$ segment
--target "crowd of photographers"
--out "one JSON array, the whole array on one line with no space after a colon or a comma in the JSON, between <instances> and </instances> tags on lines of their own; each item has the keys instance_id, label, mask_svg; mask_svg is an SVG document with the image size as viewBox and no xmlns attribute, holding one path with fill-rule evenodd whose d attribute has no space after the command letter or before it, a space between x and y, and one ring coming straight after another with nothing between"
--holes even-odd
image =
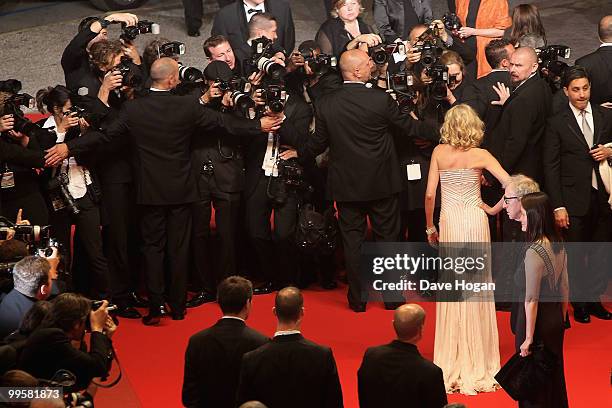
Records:
<instances>
[{"instance_id":1,"label":"crowd of photographers","mask_svg":"<svg viewBox=\"0 0 612 408\"><path fill-rule=\"evenodd\" d=\"M348 305L357 312L365 311L359 276L359 258L369 216L375 239L425 241L431 233L422 214L429 162L446 110L463 102L473 107L486 124L484 146L497 156L508 173L523 173L543 183L540 152L547 117L568 105L568 68L569 47L548 44L534 6L518 5L510 19L507 9L473 10L458 4L456 11L434 21L425 4L404 20L386 1L374 1L375 28L362 21L360 0L332 0L330 17L312 39L297 46L289 4L283 0L244 0L224 6L215 17L211 35L202 44L207 67L203 70L181 64L186 45L159 37L159 25L126 13L84 19L61 57L66 84L42 89L33 97L22 92L19 80L0 81L0 153L2 172L0 198L3 232L25 242L25 249L2 259L15 285L0 305L0 326L4 335L15 331L16 366L47 380L60 368L76 373L75 388L85 389L93 377L106 377L112 353L110 338L117 327L108 315L108 302L91 302L86 299L110 299L114 314L155 326L165 316L183 320L187 309L214 300L216 287L225 277L240 274L259 282L253 293L260 294L291 285L305 287L319 279L323 289L335 289L336 247L342 242L349 286ZM603 84L591 92L591 103L610 107L612 98L606 72L592 65L587 76L592 84ZM53 355L75 355L73 367L58 362L31 364L52 350L42 344L54 344ZM612 25L609 15L600 22L599 35L604 47L610 48ZM498 202L500 188L483 178L484 201ZM81 341L87 321L93 334L90 349L72 349L70 343ZM43 259L49 251L62 254L57 272L50 274ZM141 53L133 44L135 37L146 34L156 35ZM33 124L24 114L24 109L37 107L46 117ZM45 304L53 285L81 294L62 294ZM108 26L121 25L120 39L108 38ZM610 147L594 146L598 158L610 158ZM473 29L477 12L492 22ZM503 226L504 239L517 232L516 224ZM142 280L147 290L147 301L136 293ZM214 208L216 239L212 239L211 216ZM500 235L495 219L491 221L493 237ZM511 98L521 98L526 103L507 105ZM189 35L200 35L193 20ZM29 253L42 258L25 257L13 267L15 260ZM20 212L32 225L22 226ZM32 318L42 330L33 333ZM143 318L136 307L149 308ZM388 309L398 305L386 300Z\"/></svg>"}]
</instances>

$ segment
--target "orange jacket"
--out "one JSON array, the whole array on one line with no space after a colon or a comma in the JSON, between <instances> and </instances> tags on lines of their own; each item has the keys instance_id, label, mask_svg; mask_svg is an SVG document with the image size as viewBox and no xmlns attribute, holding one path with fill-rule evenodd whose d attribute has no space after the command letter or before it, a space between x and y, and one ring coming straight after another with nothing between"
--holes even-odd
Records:
<instances>
[{"instance_id":1,"label":"orange jacket","mask_svg":"<svg viewBox=\"0 0 612 408\"><path fill-rule=\"evenodd\" d=\"M512 21L509 15L509 8L507 0L481 0L476 20L475 28L482 29L487 29L494 28L504 30L512 25ZM479 78L489 73L492 69L487 62L485 54L485 47L493 38L477 36L477 63L478 67L477 76ZM469 4L469 0L455 0L456 8L456 12L462 23L465 27Z\"/></svg>"}]
</instances>

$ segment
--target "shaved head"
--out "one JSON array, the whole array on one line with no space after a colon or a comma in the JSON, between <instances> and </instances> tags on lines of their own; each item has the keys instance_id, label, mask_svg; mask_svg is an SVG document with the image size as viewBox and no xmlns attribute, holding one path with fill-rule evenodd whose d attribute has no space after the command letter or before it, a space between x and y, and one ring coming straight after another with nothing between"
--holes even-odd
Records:
<instances>
[{"instance_id":1,"label":"shaved head","mask_svg":"<svg viewBox=\"0 0 612 408\"><path fill-rule=\"evenodd\" d=\"M527 79L538 70L538 58L534 49L529 47L520 47L510 56L510 65L509 69L512 82L516 85L521 83Z\"/></svg>"},{"instance_id":2,"label":"shaved head","mask_svg":"<svg viewBox=\"0 0 612 408\"><path fill-rule=\"evenodd\" d=\"M396 333L399 340L406 341L417 339L418 340L417 336L420 336L425 319L426 314L423 308L416 304L406 304L397 308L394 313L393 325Z\"/></svg>"},{"instance_id":3,"label":"shaved head","mask_svg":"<svg viewBox=\"0 0 612 408\"><path fill-rule=\"evenodd\" d=\"M248 401L241 405L239 408L267 408L264 404L258 401Z\"/></svg>"},{"instance_id":4,"label":"shaved head","mask_svg":"<svg viewBox=\"0 0 612 408\"><path fill-rule=\"evenodd\" d=\"M369 55L366 52L359 49L352 49L354 50L349 50L342 53L339 64L344 79L350 81L361 81L365 82L370 79L371 68Z\"/></svg>"},{"instance_id":5,"label":"shaved head","mask_svg":"<svg viewBox=\"0 0 612 408\"><path fill-rule=\"evenodd\" d=\"M515 53L518 58L524 58L527 63L530 64L536 63L538 62L538 58L536 53L534 49L530 47L518 47L520 48L516 49Z\"/></svg>"},{"instance_id":6,"label":"shaved head","mask_svg":"<svg viewBox=\"0 0 612 408\"><path fill-rule=\"evenodd\" d=\"M166 57L157 60L153 63L150 70L150 74L152 81L157 83L162 82L167 79L174 74L178 74L178 63L173 59Z\"/></svg>"},{"instance_id":7,"label":"shaved head","mask_svg":"<svg viewBox=\"0 0 612 408\"><path fill-rule=\"evenodd\" d=\"M598 28L598 33L601 41L607 43L612 41L612 15L608 15L603 17L600 21Z\"/></svg>"}]
</instances>

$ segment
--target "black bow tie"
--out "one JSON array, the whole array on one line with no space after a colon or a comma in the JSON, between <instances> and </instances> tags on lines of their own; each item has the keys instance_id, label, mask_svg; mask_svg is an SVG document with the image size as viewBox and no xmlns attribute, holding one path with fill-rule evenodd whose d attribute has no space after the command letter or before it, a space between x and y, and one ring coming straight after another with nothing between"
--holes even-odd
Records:
<instances>
[{"instance_id":1,"label":"black bow tie","mask_svg":"<svg viewBox=\"0 0 612 408\"><path fill-rule=\"evenodd\" d=\"M247 12L247 14L254 14L263 13L263 11L258 9L248 9Z\"/></svg>"}]
</instances>

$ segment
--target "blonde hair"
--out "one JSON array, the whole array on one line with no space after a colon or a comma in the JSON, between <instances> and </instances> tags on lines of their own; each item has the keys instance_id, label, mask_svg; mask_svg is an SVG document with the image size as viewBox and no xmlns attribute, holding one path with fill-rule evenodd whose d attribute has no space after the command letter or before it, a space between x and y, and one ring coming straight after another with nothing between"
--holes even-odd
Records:
<instances>
[{"instance_id":1,"label":"blonde hair","mask_svg":"<svg viewBox=\"0 0 612 408\"><path fill-rule=\"evenodd\" d=\"M449 144L451 146L466 150L473 147L478 147L482 142L484 135L484 124L475 111L469 106L465 104L461 104L452 108L446 113L444 122L441 128L441 143Z\"/></svg>"},{"instance_id":2,"label":"blonde hair","mask_svg":"<svg viewBox=\"0 0 612 408\"><path fill-rule=\"evenodd\" d=\"M337 11L340 8L345 4L347 0L334 0L332 3L332 7L330 13L330 15L334 18L339 18L339 15ZM355 0L359 3L360 9L360 16L365 10L365 9L362 4L362 0Z\"/></svg>"}]
</instances>

